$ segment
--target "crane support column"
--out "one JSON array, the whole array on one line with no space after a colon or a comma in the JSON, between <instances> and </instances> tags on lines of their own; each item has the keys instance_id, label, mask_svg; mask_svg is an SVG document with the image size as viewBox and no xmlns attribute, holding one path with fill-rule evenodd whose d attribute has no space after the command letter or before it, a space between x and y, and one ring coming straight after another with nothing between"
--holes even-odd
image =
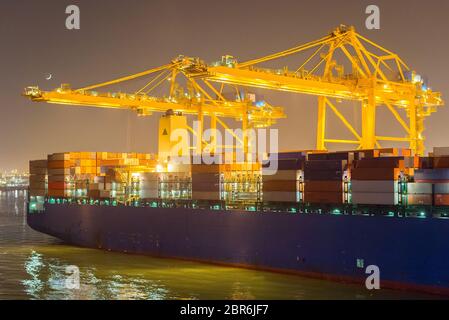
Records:
<instances>
[{"instance_id":1,"label":"crane support column","mask_svg":"<svg viewBox=\"0 0 449 320\"><path fill-rule=\"evenodd\" d=\"M200 108L197 119L198 123L197 129L196 152L199 155L203 154L202 153L203 134L204 126L204 114L202 108Z\"/></svg>"},{"instance_id":2,"label":"crane support column","mask_svg":"<svg viewBox=\"0 0 449 320\"><path fill-rule=\"evenodd\" d=\"M217 150L217 118L215 114L212 114L211 117L211 131L212 135L211 140L211 150L212 150L214 154Z\"/></svg>"},{"instance_id":3,"label":"crane support column","mask_svg":"<svg viewBox=\"0 0 449 320\"><path fill-rule=\"evenodd\" d=\"M416 154L423 156L424 156L425 149L424 142L425 137L423 136L424 126L424 116L420 115L422 111L422 106L420 106L417 112L417 141Z\"/></svg>"},{"instance_id":4,"label":"crane support column","mask_svg":"<svg viewBox=\"0 0 449 320\"><path fill-rule=\"evenodd\" d=\"M409 118L409 127L410 131L409 136L409 148L415 153L417 153L417 121L416 106L412 99L410 104L408 108Z\"/></svg>"},{"instance_id":5,"label":"crane support column","mask_svg":"<svg viewBox=\"0 0 449 320\"><path fill-rule=\"evenodd\" d=\"M326 118L326 98L321 96L319 97L318 98L318 111L317 130L317 134L316 149L319 150L326 150L325 145L325 140Z\"/></svg>"},{"instance_id":6,"label":"crane support column","mask_svg":"<svg viewBox=\"0 0 449 320\"><path fill-rule=\"evenodd\" d=\"M248 147L248 113L246 107L242 119L242 134L243 146L244 159L247 160L249 148Z\"/></svg>"},{"instance_id":7,"label":"crane support column","mask_svg":"<svg viewBox=\"0 0 449 320\"><path fill-rule=\"evenodd\" d=\"M369 94L368 99L362 102L362 138L361 149L373 149L376 144L376 104L374 92L373 90L369 90L371 91Z\"/></svg>"}]
</instances>

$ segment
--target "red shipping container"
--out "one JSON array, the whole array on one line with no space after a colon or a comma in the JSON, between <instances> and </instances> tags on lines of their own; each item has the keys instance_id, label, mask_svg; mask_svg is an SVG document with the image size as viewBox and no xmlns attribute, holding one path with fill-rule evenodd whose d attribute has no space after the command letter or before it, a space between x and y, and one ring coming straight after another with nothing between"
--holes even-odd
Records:
<instances>
[{"instance_id":1,"label":"red shipping container","mask_svg":"<svg viewBox=\"0 0 449 320\"><path fill-rule=\"evenodd\" d=\"M263 191L278 191L295 192L297 191L299 183L295 180L286 180L278 181L274 180L272 181L267 181L263 183Z\"/></svg>"},{"instance_id":2,"label":"red shipping container","mask_svg":"<svg viewBox=\"0 0 449 320\"><path fill-rule=\"evenodd\" d=\"M401 171L397 168L355 168L351 170L351 178L354 180L398 180Z\"/></svg>"},{"instance_id":3,"label":"red shipping container","mask_svg":"<svg viewBox=\"0 0 449 320\"><path fill-rule=\"evenodd\" d=\"M64 182L48 182L48 189L51 190L63 190L67 189L67 184Z\"/></svg>"},{"instance_id":4,"label":"red shipping container","mask_svg":"<svg viewBox=\"0 0 449 320\"><path fill-rule=\"evenodd\" d=\"M194 173L219 173L221 170L221 166L217 164L209 164L211 165L203 164L192 164L191 167L191 172Z\"/></svg>"},{"instance_id":5,"label":"red shipping container","mask_svg":"<svg viewBox=\"0 0 449 320\"><path fill-rule=\"evenodd\" d=\"M340 181L307 181L304 185L304 190L307 192L342 192L343 190L343 183Z\"/></svg>"},{"instance_id":6,"label":"red shipping container","mask_svg":"<svg viewBox=\"0 0 449 320\"><path fill-rule=\"evenodd\" d=\"M48 161L48 168L51 169L55 169L70 168L70 161L55 160L52 160Z\"/></svg>"},{"instance_id":7,"label":"red shipping container","mask_svg":"<svg viewBox=\"0 0 449 320\"><path fill-rule=\"evenodd\" d=\"M305 192L304 195L304 200L306 203L323 204L341 204L344 202L343 199L343 193L339 192Z\"/></svg>"},{"instance_id":8,"label":"red shipping container","mask_svg":"<svg viewBox=\"0 0 449 320\"><path fill-rule=\"evenodd\" d=\"M433 160L433 168L449 168L449 157L445 156L446 157L442 156L443 157L434 157Z\"/></svg>"},{"instance_id":9,"label":"red shipping container","mask_svg":"<svg viewBox=\"0 0 449 320\"><path fill-rule=\"evenodd\" d=\"M220 189L220 185L219 183L201 182L192 182L192 190L195 191L217 191L217 193Z\"/></svg>"},{"instance_id":10,"label":"red shipping container","mask_svg":"<svg viewBox=\"0 0 449 320\"><path fill-rule=\"evenodd\" d=\"M434 197L435 205L440 206L449 206L449 194L435 194Z\"/></svg>"},{"instance_id":11,"label":"red shipping container","mask_svg":"<svg viewBox=\"0 0 449 320\"><path fill-rule=\"evenodd\" d=\"M386 158L382 158L364 159L355 161L353 166L356 168L404 168L404 161L402 157L384 157Z\"/></svg>"}]
</instances>

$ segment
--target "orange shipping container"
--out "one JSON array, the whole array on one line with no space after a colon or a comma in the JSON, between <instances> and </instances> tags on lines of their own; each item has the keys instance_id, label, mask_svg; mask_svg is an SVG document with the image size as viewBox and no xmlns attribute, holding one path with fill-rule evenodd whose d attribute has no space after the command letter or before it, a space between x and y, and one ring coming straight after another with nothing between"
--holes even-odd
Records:
<instances>
[{"instance_id":1,"label":"orange shipping container","mask_svg":"<svg viewBox=\"0 0 449 320\"><path fill-rule=\"evenodd\" d=\"M111 159L107 160L100 160L99 163L100 166L117 166L124 165L124 160L122 159Z\"/></svg>"},{"instance_id":2,"label":"orange shipping container","mask_svg":"<svg viewBox=\"0 0 449 320\"><path fill-rule=\"evenodd\" d=\"M435 205L440 206L449 206L449 194L435 194L434 197Z\"/></svg>"},{"instance_id":3,"label":"orange shipping container","mask_svg":"<svg viewBox=\"0 0 449 320\"><path fill-rule=\"evenodd\" d=\"M408 194L407 197L407 204L410 205L432 205L432 194Z\"/></svg>"},{"instance_id":4,"label":"orange shipping container","mask_svg":"<svg viewBox=\"0 0 449 320\"><path fill-rule=\"evenodd\" d=\"M118 158L118 154L117 153L109 152L107 154L107 159L112 159L110 160L115 159L116 159Z\"/></svg>"},{"instance_id":5,"label":"orange shipping container","mask_svg":"<svg viewBox=\"0 0 449 320\"><path fill-rule=\"evenodd\" d=\"M75 174L79 175L80 174L95 174L100 171L100 168L94 167L75 167Z\"/></svg>"},{"instance_id":6,"label":"orange shipping container","mask_svg":"<svg viewBox=\"0 0 449 320\"><path fill-rule=\"evenodd\" d=\"M76 166L86 167L95 166L96 166L97 162L96 160L88 159L79 159L75 161Z\"/></svg>"}]
</instances>

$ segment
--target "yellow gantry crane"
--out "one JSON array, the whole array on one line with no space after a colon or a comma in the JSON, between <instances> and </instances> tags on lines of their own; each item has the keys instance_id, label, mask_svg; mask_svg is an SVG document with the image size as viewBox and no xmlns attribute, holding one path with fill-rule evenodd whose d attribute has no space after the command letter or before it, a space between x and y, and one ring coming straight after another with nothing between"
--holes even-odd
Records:
<instances>
[{"instance_id":1,"label":"yellow gantry crane","mask_svg":"<svg viewBox=\"0 0 449 320\"><path fill-rule=\"evenodd\" d=\"M407 142L412 150L419 155L424 154L424 119L444 104L440 93L431 91L424 78L411 71L398 55L365 38L356 32L354 28L342 25L325 37L287 50L256 59L241 63L231 56L224 56L221 62L209 66L200 64L184 65L183 67L191 78L200 78L214 82L313 95L318 96L318 114L316 144L317 150L325 150L327 143L353 144L360 149L371 149L380 146L381 141ZM381 105L386 106L394 118L402 127L405 133L400 136L381 136L376 134L376 108ZM362 126L361 132L357 131L350 122L338 109L332 101L350 100L361 102ZM354 136L354 140L332 139L326 133L326 114L329 109L334 113ZM284 67L280 69L262 68L260 64L269 63L281 58L289 58L302 52L307 56L293 68ZM401 109L405 111L406 120L401 115Z\"/></svg>"},{"instance_id":2,"label":"yellow gantry crane","mask_svg":"<svg viewBox=\"0 0 449 320\"><path fill-rule=\"evenodd\" d=\"M78 89L72 89L66 84L53 91L43 91L36 87L26 87L24 95L32 100L51 103L135 110L140 115L150 115L154 112L164 112L168 110L197 116L200 124L196 134L198 138L196 148L200 153L203 148L202 134L204 127L204 116L210 116L211 129L215 130L218 121L225 129L229 129L220 118L230 118L241 121L243 133L250 128L269 127L285 115L282 108L272 106L266 103L256 105L241 95L240 86L314 95L318 97L317 150L325 150L328 143L352 144L359 149L370 149L381 146L379 142L386 141L407 142L416 155L424 155L424 119L444 104L440 93L432 91L427 85L425 79L409 69L399 56L356 33L353 27L341 26L328 35L318 40L267 56L241 63L231 56L223 56L221 61L208 65L198 58L179 56L169 64L136 74ZM377 136L376 125L376 108L381 105L386 107L405 132L402 136ZM361 105L362 123L360 133L337 108L335 102L343 100L359 101ZM326 132L326 113L331 110L354 136L353 140L330 138ZM133 93L101 93L92 90L148 76L152 78L142 87ZM272 68L262 67L264 63L271 64L281 58L290 58L300 54L307 55L293 67ZM148 95L164 83L169 83L169 95L162 98ZM235 91L234 99L225 98L225 86ZM248 150L248 138L244 135L241 142L244 149ZM177 81L182 74L184 86ZM216 148L212 141L212 149ZM400 113L405 113L406 119Z\"/></svg>"},{"instance_id":3,"label":"yellow gantry crane","mask_svg":"<svg viewBox=\"0 0 449 320\"><path fill-rule=\"evenodd\" d=\"M191 132L197 136L197 144L194 148L200 154L207 144L212 152L217 149L214 133L209 142L203 140L202 135L204 130L205 116L210 117L210 125L213 133L217 128L217 123L227 130L231 128L220 118L230 118L241 122L243 135L239 136L228 130L240 143L240 147L247 153L250 144L247 130L253 128L264 128L273 125L278 119L285 118L283 108L271 106L265 101L256 105L235 85L229 86L221 85L217 87L211 84L207 79L197 80L185 76L179 79L185 72L184 65L203 65L204 63L197 58L187 58L180 55L169 64L135 74L73 90L68 84L62 84L60 88L50 91L45 91L35 87L29 87L25 89L24 95L33 101L76 106L134 110L141 116L148 116L155 112L166 112L170 110L171 114L196 115L198 122L197 130L187 127ZM146 77L150 79L134 93L110 92L98 92L97 89ZM160 98L149 94L155 90L165 86L169 90L168 95ZM230 86L232 99L225 97L229 88ZM188 71L193 71L191 66Z\"/></svg>"}]
</instances>

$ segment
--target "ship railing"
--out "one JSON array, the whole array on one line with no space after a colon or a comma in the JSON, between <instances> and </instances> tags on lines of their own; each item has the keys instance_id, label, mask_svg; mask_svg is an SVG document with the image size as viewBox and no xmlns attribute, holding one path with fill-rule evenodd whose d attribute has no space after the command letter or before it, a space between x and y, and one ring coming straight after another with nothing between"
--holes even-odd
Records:
<instances>
[{"instance_id":1,"label":"ship railing","mask_svg":"<svg viewBox=\"0 0 449 320\"><path fill-rule=\"evenodd\" d=\"M265 213L270 213L274 212L288 214L340 215L367 216L376 216L406 218L449 218L449 206L437 206L423 205L417 206L395 205L357 205L348 203L339 205L329 204L314 204L298 202L269 202L257 201L229 202L221 200L203 200L181 199L140 199L128 202L120 202L115 199L63 198L59 198L47 197L43 206L33 206L30 201L28 208L30 213L36 213L44 211L46 204L85 205L108 206L126 206L156 208L166 209L173 208L198 209L229 211L241 211Z\"/></svg>"}]
</instances>

